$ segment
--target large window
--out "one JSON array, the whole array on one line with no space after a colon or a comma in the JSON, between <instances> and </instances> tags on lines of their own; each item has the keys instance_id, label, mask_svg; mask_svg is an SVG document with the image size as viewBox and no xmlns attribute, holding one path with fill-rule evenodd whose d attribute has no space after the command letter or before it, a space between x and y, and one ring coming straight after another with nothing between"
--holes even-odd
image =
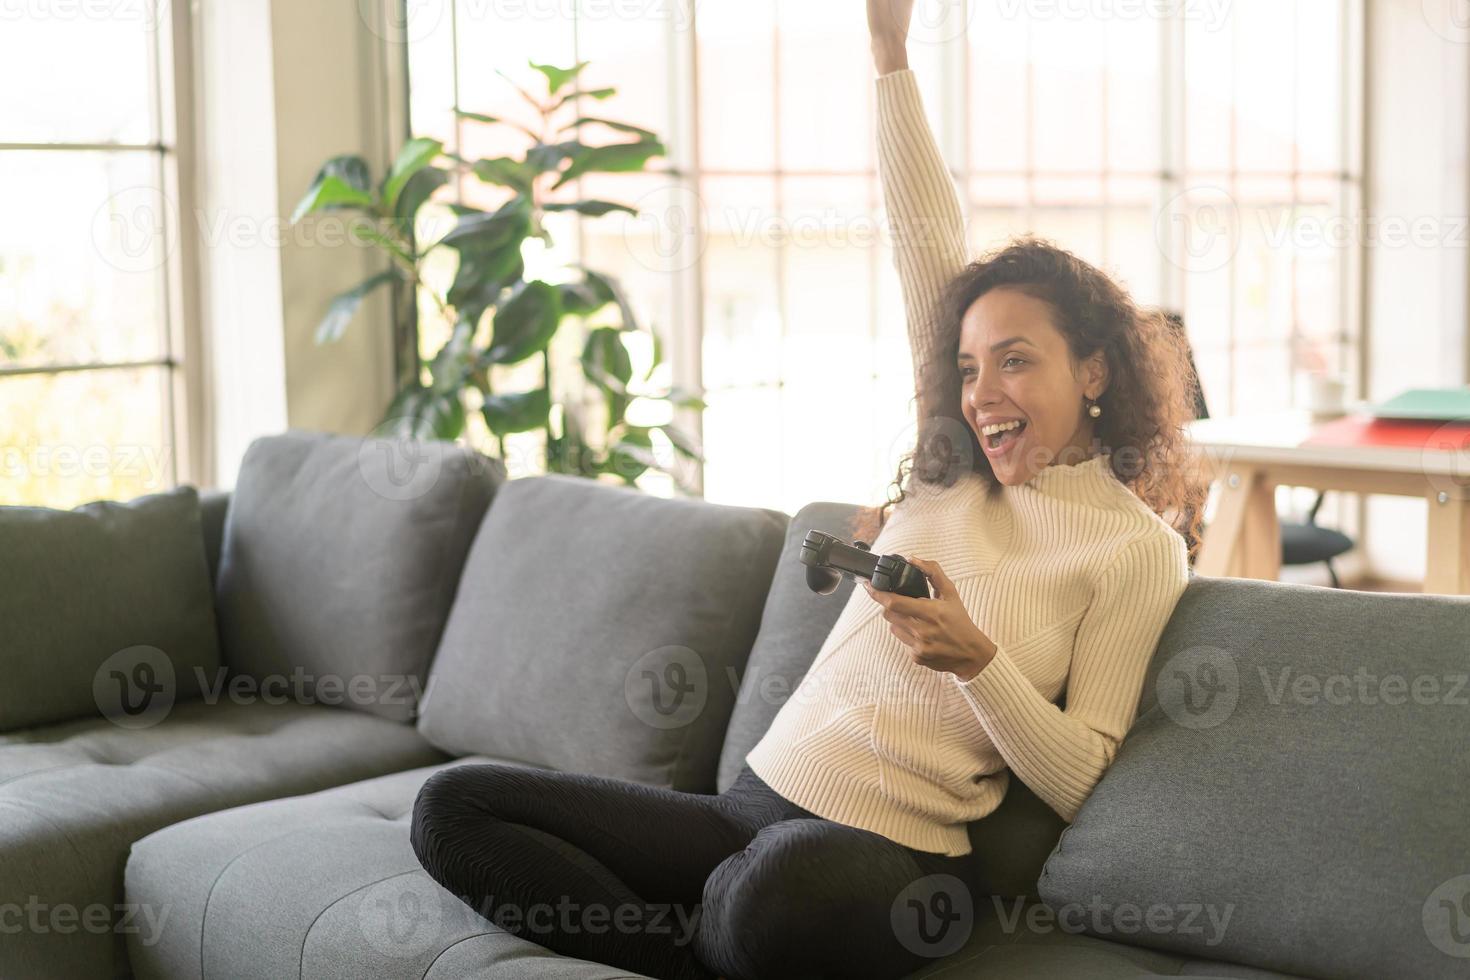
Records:
<instances>
[{"instance_id":1,"label":"large window","mask_svg":"<svg viewBox=\"0 0 1470 980\"><path fill-rule=\"evenodd\" d=\"M178 238L179 192L173 68L175 5L140 1L102 4L19 3L0 8L0 504L32 503L63 507L98 498L124 499L164 489L184 478L186 434Z\"/></svg>"},{"instance_id":2,"label":"large window","mask_svg":"<svg viewBox=\"0 0 1470 980\"><path fill-rule=\"evenodd\" d=\"M605 113L655 129L671 146L653 174L587 178L583 195L636 203L644 214L560 222L552 262L582 260L621 274L645 317L672 343L679 383L704 385L710 407L703 418L706 498L793 510L814 499L881 500L913 435L911 367L875 169L872 73L862 3L833 0L649 0L637 3L505 3L410 3L413 126L477 157L512 151L509 134L455 121L454 108L514 117L518 98L496 71L530 82L526 59L563 64L590 59L585 86L620 89ZM1310 372L1332 373L1357 383L1359 260L1349 220L1360 210L1361 5L1342 0L1238 0L1234 3L1112 4L919 0L911 57L932 119L969 209L971 243L977 253L1023 231L1046 235L1122 278L1140 301L1181 310L1194 343L1212 413L1266 411L1296 404ZM473 180L458 190L466 198L487 194ZM429 316L426 350L443 338Z\"/></svg>"}]
</instances>

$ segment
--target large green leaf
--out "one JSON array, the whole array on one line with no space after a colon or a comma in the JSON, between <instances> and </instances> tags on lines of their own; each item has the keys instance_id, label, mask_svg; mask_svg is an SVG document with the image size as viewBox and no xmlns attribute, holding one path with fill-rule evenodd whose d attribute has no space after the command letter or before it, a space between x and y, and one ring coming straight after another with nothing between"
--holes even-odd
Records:
<instances>
[{"instance_id":1,"label":"large green leaf","mask_svg":"<svg viewBox=\"0 0 1470 980\"><path fill-rule=\"evenodd\" d=\"M499 438L512 433L534 430L546 426L551 407L549 390L543 387L532 391L490 395L485 398L482 414L491 432Z\"/></svg>"},{"instance_id":2,"label":"large green leaf","mask_svg":"<svg viewBox=\"0 0 1470 980\"><path fill-rule=\"evenodd\" d=\"M621 322L620 329L630 331L639 329L639 323L620 281L611 275L594 271L583 266L584 275L589 286L598 296L616 303L619 307Z\"/></svg>"},{"instance_id":3,"label":"large green leaf","mask_svg":"<svg viewBox=\"0 0 1470 980\"><path fill-rule=\"evenodd\" d=\"M649 366L643 378L644 381L651 380L653 373L663 361L663 342L657 330L649 330L651 340L652 354Z\"/></svg>"},{"instance_id":4,"label":"large green leaf","mask_svg":"<svg viewBox=\"0 0 1470 980\"><path fill-rule=\"evenodd\" d=\"M657 426L670 441L676 450L687 458L704 463L705 459L691 437L675 426L670 424Z\"/></svg>"},{"instance_id":5,"label":"large green leaf","mask_svg":"<svg viewBox=\"0 0 1470 980\"><path fill-rule=\"evenodd\" d=\"M404 187L414 175L429 165L443 151L443 144L435 139L420 137L410 140L403 146L383 183L381 197L385 211L396 213L398 198Z\"/></svg>"},{"instance_id":6,"label":"large green leaf","mask_svg":"<svg viewBox=\"0 0 1470 980\"><path fill-rule=\"evenodd\" d=\"M707 403L699 396L687 390L677 386L671 386L667 394L662 397L678 408L689 408L699 411L707 409Z\"/></svg>"},{"instance_id":7,"label":"large green leaf","mask_svg":"<svg viewBox=\"0 0 1470 980\"><path fill-rule=\"evenodd\" d=\"M659 140L640 140L632 143L619 143L583 148L572 155L570 165L551 187L556 189L585 173L594 172L632 172L641 171L651 157L664 155L665 146Z\"/></svg>"},{"instance_id":8,"label":"large green leaf","mask_svg":"<svg viewBox=\"0 0 1470 980\"><path fill-rule=\"evenodd\" d=\"M534 139L539 139L536 133L517 121L463 110L457 109L453 111L457 116L469 120L486 124L493 124L506 125L514 128Z\"/></svg>"},{"instance_id":9,"label":"large green leaf","mask_svg":"<svg viewBox=\"0 0 1470 980\"><path fill-rule=\"evenodd\" d=\"M348 186L364 192L371 192L371 179L368 164L362 156L349 154L332 157L324 163L313 180L313 185L328 177L335 177Z\"/></svg>"},{"instance_id":10,"label":"large green leaf","mask_svg":"<svg viewBox=\"0 0 1470 980\"><path fill-rule=\"evenodd\" d=\"M596 217L603 216L613 211L622 211L635 216L639 213L636 208L628 205L612 202L597 200L585 200L569 203L549 203L543 206L546 211L573 211L587 216Z\"/></svg>"},{"instance_id":11,"label":"large green leaf","mask_svg":"<svg viewBox=\"0 0 1470 980\"><path fill-rule=\"evenodd\" d=\"M416 385L402 389L393 399L385 413L384 421L393 423L383 434L423 439L453 440L463 433L465 419L464 409L458 392L439 392Z\"/></svg>"},{"instance_id":12,"label":"large green leaf","mask_svg":"<svg viewBox=\"0 0 1470 980\"><path fill-rule=\"evenodd\" d=\"M570 157L582 148L582 143L575 141L567 141L558 143L537 143L526 151L525 166L535 175L551 172L557 169L564 160Z\"/></svg>"},{"instance_id":13,"label":"large green leaf","mask_svg":"<svg viewBox=\"0 0 1470 980\"><path fill-rule=\"evenodd\" d=\"M560 295L561 306L564 314L580 316L587 316L606 305L610 300L606 297L600 296L585 280L558 284L556 288Z\"/></svg>"},{"instance_id":14,"label":"large green leaf","mask_svg":"<svg viewBox=\"0 0 1470 980\"><path fill-rule=\"evenodd\" d=\"M332 302L327 313L318 326L315 335L315 343L322 344L332 342L339 338L367 295L379 287L393 280L398 276L392 269L374 275L351 289L338 295Z\"/></svg>"},{"instance_id":15,"label":"large green leaf","mask_svg":"<svg viewBox=\"0 0 1470 980\"><path fill-rule=\"evenodd\" d=\"M593 116L582 116L562 127L563 131L583 125L602 125L620 131L638 135L641 139L655 141L659 139L656 133L645 128L630 124Z\"/></svg>"},{"instance_id":16,"label":"large green leaf","mask_svg":"<svg viewBox=\"0 0 1470 980\"><path fill-rule=\"evenodd\" d=\"M550 284L537 279L513 290L512 295L496 310L494 318L494 331L490 346L482 358L482 362L507 365L516 363L544 349L556 331L561 319L558 291Z\"/></svg>"},{"instance_id":17,"label":"large green leaf","mask_svg":"<svg viewBox=\"0 0 1470 980\"><path fill-rule=\"evenodd\" d=\"M601 101L609 98L616 94L616 89L610 87L597 89L573 91L564 96L552 106L551 111L554 112L564 106L575 101L578 97L587 97Z\"/></svg>"},{"instance_id":18,"label":"large green leaf","mask_svg":"<svg viewBox=\"0 0 1470 980\"><path fill-rule=\"evenodd\" d=\"M646 427L628 426L610 448L604 471L623 478L631 485L648 468L660 468L652 447L650 432Z\"/></svg>"},{"instance_id":19,"label":"large green leaf","mask_svg":"<svg viewBox=\"0 0 1470 980\"><path fill-rule=\"evenodd\" d=\"M362 157L357 155L340 155L328 159L317 172L308 190L293 212L292 224L311 211L353 206L371 206L374 202L371 191L371 180L368 165Z\"/></svg>"},{"instance_id":20,"label":"large green leaf","mask_svg":"<svg viewBox=\"0 0 1470 980\"><path fill-rule=\"evenodd\" d=\"M589 331L581 358L582 367L589 380L610 393L624 396L628 395L627 385L633 374L630 356L621 339L620 331L611 328L601 327Z\"/></svg>"},{"instance_id":21,"label":"large green leaf","mask_svg":"<svg viewBox=\"0 0 1470 980\"><path fill-rule=\"evenodd\" d=\"M520 199L515 199L493 213L474 213L462 216L454 228L437 243L463 251L467 249L482 252L493 251L511 242L523 239L529 223L529 211Z\"/></svg>"},{"instance_id":22,"label":"large green leaf","mask_svg":"<svg viewBox=\"0 0 1470 980\"><path fill-rule=\"evenodd\" d=\"M455 249L460 255L459 267L446 299L463 315L476 322L487 307L495 302L503 288L521 277L524 267L520 249L529 232L529 211L522 198L515 198L493 213L473 212L462 214L459 224L438 242Z\"/></svg>"},{"instance_id":23,"label":"large green leaf","mask_svg":"<svg viewBox=\"0 0 1470 980\"><path fill-rule=\"evenodd\" d=\"M354 187L337 175L328 175L316 181L294 209L290 219L293 224L312 212L353 208L372 209L376 203L371 192Z\"/></svg>"},{"instance_id":24,"label":"large green leaf","mask_svg":"<svg viewBox=\"0 0 1470 980\"><path fill-rule=\"evenodd\" d=\"M445 299L465 318L477 323L486 309L497 302L501 292L524 275L524 265L519 242L507 244L498 250L483 253L472 250L461 250L459 267Z\"/></svg>"},{"instance_id":25,"label":"large green leaf","mask_svg":"<svg viewBox=\"0 0 1470 980\"><path fill-rule=\"evenodd\" d=\"M395 209L395 215L404 236L411 243L415 240L414 219L418 211L438 189L448 182L449 175L445 170L434 167L427 167L414 174L407 182L398 197Z\"/></svg>"},{"instance_id":26,"label":"large green leaf","mask_svg":"<svg viewBox=\"0 0 1470 980\"><path fill-rule=\"evenodd\" d=\"M536 172L522 162L509 157L486 158L472 164L472 172L483 182L509 187L522 193L529 193Z\"/></svg>"},{"instance_id":27,"label":"large green leaf","mask_svg":"<svg viewBox=\"0 0 1470 980\"><path fill-rule=\"evenodd\" d=\"M588 61L581 61L569 68L560 68L555 66L538 64L533 61L528 61L529 66L541 73L546 77L548 84L548 91L550 95L555 95L566 85L576 79L589 63Z\"/></svg>"},{"instance_id":28,"label":"large green leaf","mask_svg":"<svg viewBox=\"0 0 1470 980\"><path fill-rule=\"evenodd\" d=\"M474 367L474 358L472 343L476 328L476 321L466 316L461 316L454 327L449 338L436 355L429 367L432 389L441 393L455 391L463 386L467 377Z\"/></svg>"}]
</instances>

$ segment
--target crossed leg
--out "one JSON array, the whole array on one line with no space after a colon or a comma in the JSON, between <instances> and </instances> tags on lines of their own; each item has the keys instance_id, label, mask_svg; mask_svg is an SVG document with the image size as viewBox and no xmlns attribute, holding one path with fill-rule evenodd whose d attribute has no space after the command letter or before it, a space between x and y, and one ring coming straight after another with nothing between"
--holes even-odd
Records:
<instances>
[{"instance_id":1,"label":"crossed leg","mask_svg":"<svg viewBox=\"0 0 1470 980\"><path fill-rule=\"evenodd\" d=\"M557 952L663 978L710 980L716 975L697 960L692 947L705 880L717 864L746 845L753 831L732 817L716 796L683 792L607 777L494 764L471 764L443 770L426 781L415 802L410 836L416 855L432 877L477 912L510 931ZM549 906L555 906L560 922L544 925Z\"/></svg>"},{"instance_id":2,"label":"crossed leg","mask_svg":"<svg viewBox=\"0 0 1470 980\"><path fill-rule=\"evenodd\" d=\"M703 912L693 943L700 960L732 980L813 980L817 978L899 978L959 948L969 937L981 898L967 859L913 851L881 835L824 819L779 820L759 830L747 847L723 860L710 874L703 893Z\"/></svg>"}]
</instances>

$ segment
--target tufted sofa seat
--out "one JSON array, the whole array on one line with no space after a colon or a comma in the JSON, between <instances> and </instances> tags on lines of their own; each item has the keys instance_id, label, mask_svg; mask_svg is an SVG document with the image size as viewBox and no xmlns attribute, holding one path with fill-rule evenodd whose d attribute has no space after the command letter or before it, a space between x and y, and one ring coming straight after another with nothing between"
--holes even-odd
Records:
<instances>
[{"instance_id":1,"label":"tufted sofa seat","mask_svg":"<svg viewBox=\"0 0 1470 980\"><path fill-rule=\"evenodd\" d=\"M146 936L175 914L169 903L123 909L123 870L132 842L162 827L203 813L323 788L446 759L411 727L358 712L320 705L192 701L177 705L166 720L146 730L127 730L99 717L0 735L0 854L4 854L5 894L30 926L23 933L27 954L59 976L90 976L98 962L124 963L126 931L90 930L79 917L94 914L109 922L116 912Z\"/></svg>"}]
</instances>

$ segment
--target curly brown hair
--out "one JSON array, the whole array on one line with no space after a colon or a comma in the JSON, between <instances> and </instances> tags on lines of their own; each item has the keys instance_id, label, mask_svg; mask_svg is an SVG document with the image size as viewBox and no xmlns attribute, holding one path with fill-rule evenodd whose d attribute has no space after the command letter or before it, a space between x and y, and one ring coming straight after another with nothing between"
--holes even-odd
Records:
<instances>
[{"instance_id":1,"label":"curly brown hair","mask_svg":"<svg viewBox=\"0 0 1470 980\"><path fill-rule=\"evenodd\" d=\"M988 492L997 493L1002 488L962 411L962 381L957 362L961 320L974 302L991 289L1008 286L1047 303L1054 313L1053 322L1067 340L1074 365L1102 350L1110 380L1097 401L1104 410L1096 425L1094 444L1109 454L1111 472L1185 539L1191 563L1199 547L1200 519L1207 489L1193 463L1184 425L1195 417L1199 386L1186 337L1163 310L1139 307L1122 286L1096 267L1047 240L1031 235L1018 237L975 260L944 287L936 310L940 336L927 363L919 364L920 406L932 406L919 421L915 448L901 459L893 485L899 493L880 506L862 508L848 525L853 538L872 543L888 518L888 511L907 496L906 482L910 476L926 484L950 486L961 477L962 461L988 481ZM959 451L953 441L959 431L969 443L967 451Z\"/></svg>"}]
</instances>

